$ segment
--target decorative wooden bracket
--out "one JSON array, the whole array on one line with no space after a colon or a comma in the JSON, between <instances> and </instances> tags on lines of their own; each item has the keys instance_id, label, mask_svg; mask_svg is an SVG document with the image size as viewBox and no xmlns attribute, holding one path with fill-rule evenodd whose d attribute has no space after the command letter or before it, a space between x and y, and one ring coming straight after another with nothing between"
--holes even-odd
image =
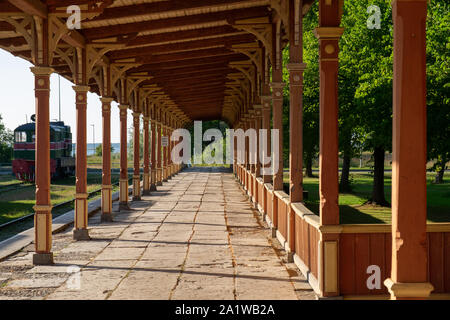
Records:
<instances>
[{"instance_id":1,"label":"decorative wooden bracket","mask_svg":"<svg viewBox=\"0 0 450 320\"><path fill-rule=\"evenodd\" d=\"M258 72L262 73L261 72L262 65L263 61L262 56L262 50L257 43L248 43L250 44L245 44L233 45L230 49L236 52L241 53L249 57L252 62L257 66Z\"/></svg>"},{"instance_id":2,"label":"decorative wooden bracket","mask_svg":"<svg viewBox=\"0 0 450 320\"><path fill-rule=\"evenodd\" d=\"M9 16L5 15L0 15L0 20L8 23L15 28L15 32L23 36L27 44L31 50L31 57L32 63L37 64L40 57L42 61L42 42L38 49L37 42L36 36L37 38L36 22L31 15L22 14L24 15L18 15L13 18ZM43 22L39 18L37 21ZM42 24L40 27L42 28Z\"/></svg>"},{"instance_id":3,"label":"decorative wooden bracket","mask_svg":"<svg viewBox=\"0 0 450 320\"><path fill-rule=\"evenodd\" d=\"M271 0L270 2L270 6L276 11L281 19L281 21L285 27L286 31L289 37L289 27L288 29L289 23L289 0ZM299 0L295 0L296 3Z\"/></svg>"},{"instance_id":4,"label":"decorative wooden bracket","mask_svg":"<svg viewBox=\"0 0 450 320\"><path fill-rule=\"evenodd\" d=\"M233 27L241 30L246 31L256 36L258 40L260 40L269 54L272 55L272 25L268 18L254 18L256 19L251 19L237 20L232 23Z\"/></svg>"},{"instance_id":5,"label":"decorative wooden bracket","mask_svg":"<svg viewBox=\"0 0 450 320\"><path fill-rule=\"evenodd\" d=\"M88 78L89 78L93 70L95 65L102 59L107 52L113 50L121 48L125 45L122 44L87 44L86 46L87 58L87 64L86 71Z\"/></svg>"},{"instance_id":6,"label":"decorative wooden bracket","mask_svg":"<svg viewBox=\"0 0 450 320\"><path fill-rule=\"evenodd\" d=\"M256 92L255 91L257 85L255 82L255 68L253 64L245 61L243 62L231 62L229 65L230 67L235 69L238 70L244 74L250 83L252 92Z\"/></svg>"}]
</instances>

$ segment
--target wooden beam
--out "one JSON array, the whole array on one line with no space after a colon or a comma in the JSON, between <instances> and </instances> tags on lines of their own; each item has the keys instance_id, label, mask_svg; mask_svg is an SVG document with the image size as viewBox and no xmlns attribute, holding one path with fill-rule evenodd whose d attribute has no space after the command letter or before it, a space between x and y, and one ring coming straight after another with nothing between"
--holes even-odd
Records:
<instances>
[{"instance_id":1,"label":"wooden beam","mask_svg":"<svg viewBox=\"0 0 450 320\"><path fill-rule=\"evenodd\" d=\"M165 64L161 63L146 63L139 67L133 68L130 72L144 71L153 70L166 70L167 72L171 72L175 69L187 67L200 66L204 66L209 64L213 64L222 63L228 64L229 62L236 61L248 60L248 57L242 54L232 52L228 55L202 58L194 58L183 60L178 61L174 61Z\"/></svg>"},{"instance_id":2,"label":"wooden beam","mask_svg":"<svg viewBox=\"0 0 450 320\"><path fill-rule=\"evenodd\" d=\"M213 36L220 36L226 34L241 33L242 31L236 29L231 26L223 26L197 29L171 32L167 32L136 37L135 39L131 40L127 43L127 46L131 46L148 45L176 41L180 41L190 39L195 39L200 37Z\"/></svg>"},{"instance_id":3,"label":"wooden beam","mask_svg":"<svg viewBox=\"0 0 450 320\"><path fill-rule=\"evenodd\" d=\"M38 0L8 0L9 2L27 14L37 16L46 19L48 15L47 5Z\"/></svg>"},{"instance_id":4,"label":"wooden beam","mask_svg":"<svg viewBox=\"0 0 450 320\"><path fill-rule=\"evenodd\" d=\"M265 16L269 14L267 7L263 6L250 9L241 9L219 12L205 14L201 14L156 20L122 24L118 24L105 27L85 28L83 32L86 38L90 40L97 39L108 38L121 35L150 30L154 32L161 29L165 29L173 27L185 27L189 25L205 24L213 22L223 21L225 25L228 18L243 19L255 17Z\"/></svg>"},{"instance_id":5,"label":"wooden beam","mask_svg":"<svg viewBox=\"0 0 450 320\"><path fill-rule=\"evenodd\" d=\"M65 34L62 38L65 42L72 46L80 48L85 48L86 46L86 42L84 38L79 32L75 30L71 30L68 34Z\"/></svg>"},{"instance_id":6,"label":"wooden beam","mask_svg":"<svg viewBox=\"0 0 450 320\"><path fill-rule=\"evenodd\" d=\"M186 52L173 53L169 54L152 55L141 59L137 59L137 63L159 63L177 61L186 60L196 58L203 58L221 56L228 56L231 52L230 50L223 48L214 48L212 49L203 49Z\"/></svg>"},{"instance_id":7,"label":"wooden beam","mask_svg":"<svg viewBox=\"0 0 450 320\"><path fill-rule=\"evenodd\" d=\"M114 59L130 57L135 57L143 55L153 54L168 53L179 51L196 50L203 48L209 48L213 46L229 47L235 44L247 43L249 42L256 41L256 37L250 34L242 34L238 35L233 35L216 38L188 41L168 44L156 45L114 51L111 55Z\"/></svg>"},{"instance_id":8,"label":"wooden beam","mask_svg":"<svg viewBox=\"0 0 450 320\"><path fill-rule=\"evenodd\" d=\"M166 15L171 12L185 11L198 9L223 7L225 5L230 5L240 3L248 3L247 8L256 6L260 6L260 0L202 0L191 1L181 0L172 0L170 1L161 1L150 3L146 3L124 6L110 8L106 8L101 15L91 20L95 22L109 20L124 18L133 18L151 14L157 15L159 14Z\"/></svg>"}]
</instances>

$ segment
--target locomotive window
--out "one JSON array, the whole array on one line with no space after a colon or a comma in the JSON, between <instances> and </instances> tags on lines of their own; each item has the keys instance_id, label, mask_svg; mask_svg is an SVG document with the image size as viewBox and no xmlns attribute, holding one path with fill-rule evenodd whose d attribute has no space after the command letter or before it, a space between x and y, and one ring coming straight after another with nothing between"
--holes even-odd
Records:
<instances>
[{"instance_id":1,"label":"locomotive window","mask_svg":"<svg viewBox=\"0 0 450 320\"><path fill-rule=\"evenodd\" d=\"M21 142L26 142L27 140L26 132L22 132L24 131L20 132L15 132L15 141L20 143Z\"/></svg>"}]
</instances>

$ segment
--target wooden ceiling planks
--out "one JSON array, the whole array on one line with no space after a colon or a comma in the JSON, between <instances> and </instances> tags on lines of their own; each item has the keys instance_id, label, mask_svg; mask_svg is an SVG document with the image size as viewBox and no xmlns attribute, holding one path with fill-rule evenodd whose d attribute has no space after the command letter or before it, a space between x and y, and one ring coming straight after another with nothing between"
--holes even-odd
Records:
<instances>
[{"instance_id":1,"label":"wooden ceiling planks","mask_svg":"<svg viewBox=\"0 0 450 320\"><path fill-rule=\"evenodd\" d=\"M22 4L26 14L34 14L41 17L53 12L61 15L65 7L76 4L96 8L96 13L82 19L82 29L65 38L63 44L81 47L106 43L121 43L122 47L112 49L104 55L104 59L99 60L99 64L112 63L116 64L129 63L137 64L125 72L125 76L143 75L149 77L139 85L144 89L149 86L157 86L159 95L170 105L174 104L193 120L200 119L217 119L222 117L224 103L230 103L230 79L241 79L237 86L238 90L246 91L243 87L245 76L229 65L235 62L245 62L252 63L248 56L233 50L232 46L249 44L259 46L258 39L248 31L232 26L236 21L243 20L249 21L261 19L271 22L276 14L274 3L287 0L198 0L194 1L176 0L11 0L0 2L5 9L12 10ZM0 47L30 60L32 55L26 42L11 25L0 18ZM64 61L58 60L55 69L70 79L70 68L64 65ZM99 92L99 88L94 79L90 79L93 92ZM303 0L306 8L315 0Z\"/></svg>"}]
</instances>

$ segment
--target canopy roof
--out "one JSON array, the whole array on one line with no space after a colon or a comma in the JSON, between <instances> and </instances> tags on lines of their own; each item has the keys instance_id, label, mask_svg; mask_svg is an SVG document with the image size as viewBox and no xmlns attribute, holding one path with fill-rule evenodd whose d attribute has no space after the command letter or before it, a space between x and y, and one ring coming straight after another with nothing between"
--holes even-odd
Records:
<instances>
[{"instance_id":1,"label":"canopy roof","mask_svg":"<svg viewBox=\"0 0 450 320\"><path fill-rule=\"evenodd\" d=\"M113 78L128 78L134 80L131 84L134 94L142 88L144 96L163 96L167 105L173 105L192 120L225 119L232 123L235 104L245 99L255 87L260 86L261 75L272 59L272 45L269 40L275 21L286 19L288 0L135 0L0 0L0 12L8 14L0 15L0 47L34 63L32 47L35 43L26 36L31 34L35 24L28 21L31 16L47 19L56 27L53 36L58 36L58 29L65 29L65 23L69 15L66 11L68 6L79 5L82 10L81 29L60 34L61 40L57 44L50 65L61 75L75 82L77 81L72 63L78 49L94 48L102 56L95 63L87 81L92 91L102 95L102 66L110 65ZM119 82L112 83L111 96L120 101L120 86ZM287 27L281 27L282 47L287 43ZM314 0L304 0L302 10L304 15Z\"/></svg>"}]
</instances>

